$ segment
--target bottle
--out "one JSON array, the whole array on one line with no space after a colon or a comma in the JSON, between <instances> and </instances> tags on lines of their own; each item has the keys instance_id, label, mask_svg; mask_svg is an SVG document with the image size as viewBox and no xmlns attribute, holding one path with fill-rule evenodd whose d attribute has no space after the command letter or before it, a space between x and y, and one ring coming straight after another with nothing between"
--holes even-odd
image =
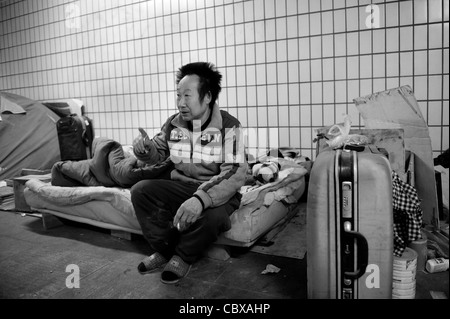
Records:
<instances>
[{"instance_id":1,"label":"bottle","mask_svg":"<svg viewBox=\"0 0 450 319\"><path fill-rule=\"evenodd\" d=\"M434 258L436 259L431 259L427 261L426 265L426 269L429 273L433 273L446 271L449 267L449 259L441 258Z\"/></svg>"},{"instance_id":2,"label":"bottle","mask_svg":"<svg viewBox=\"0 0 450 319\"><path fill-rule=\"evenodd\" d=\"M417 270L420 271L425 269L427 258L428 249L427 248L427 236L422 231L421 234L421 238L415 241L411 242L408 246L409 247L416 251L418 256L417 259Z\"/></svg>"}]
</instances>

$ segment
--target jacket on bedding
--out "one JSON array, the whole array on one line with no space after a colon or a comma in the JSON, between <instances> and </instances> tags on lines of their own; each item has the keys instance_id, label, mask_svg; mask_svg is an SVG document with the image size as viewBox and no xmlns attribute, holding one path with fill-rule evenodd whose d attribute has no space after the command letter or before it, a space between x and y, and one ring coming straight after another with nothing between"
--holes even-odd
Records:
<instances>
[{"instance_id":1,"label":"jacket on bedding","mask_svg":"<svg viewBox=\"0 0 450 319\"><path fill-rule=\"evenodd\" d=\"M93 158L79 161L61 161L54 164L51 173L52 179L51 184L57 186L102 186L111 187L118 186L128 188L132 186L140 180L155 178L161 175L173 166L170 160L164 161L157 164L146 164L129 154L124 152L121 144L113 140L99 137L94 139L93 144Z\"/></svg>"},{"instance_id":2,"label":"jacket on bedding","mask_svg":"<svg viewBox=\"0 0 450 319\"><path fill-rule=\"evenodd\" d=\"M225 111L220 110L217 104L215 104L209 121L201 127L194 127L182 119L179 113L172 115L163 126L160 133L151 139L151 145L146 153L134 153L138 159L148 163L163 162L170 158L175 168L171 173L171 179L195 183L199 184L198 190L194 193L202 198L205 208L219 206L227 202L245 183L247 168L247 164L245 160L242 129L238 120Z\"/></svg>"}]
</instances>

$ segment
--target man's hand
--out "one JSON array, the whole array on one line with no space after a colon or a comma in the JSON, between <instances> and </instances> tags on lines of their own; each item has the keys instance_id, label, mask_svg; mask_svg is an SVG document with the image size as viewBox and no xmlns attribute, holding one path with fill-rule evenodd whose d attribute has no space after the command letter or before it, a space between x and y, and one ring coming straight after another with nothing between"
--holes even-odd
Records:
<instances>
[{"instance_id":1,"label":"man's hand","mask_svg":"<svg viewBox=\"0 0 450 319\"><path fill-rule=\"evenodd\" d=\"M203 208L201 203L196 197L191 197L182 204L179 208L174 218L173 225L178 228L179 231L182 231L186 229L199 218L202 212Z\"/></svg>"},{"instance_id":2,"label":"man's hand","mask_svg":"<svg viewBox=\"0 0 450 319\"><path fill-rule=\"evenodd\" d=\"M140 135L134 139L133 144L133 149L138 153L144 153L147 151L146 147L149 146L150 142L150 140L147 133L146 132L143 128L138 128Z\"/></svg>"}]
</instances>

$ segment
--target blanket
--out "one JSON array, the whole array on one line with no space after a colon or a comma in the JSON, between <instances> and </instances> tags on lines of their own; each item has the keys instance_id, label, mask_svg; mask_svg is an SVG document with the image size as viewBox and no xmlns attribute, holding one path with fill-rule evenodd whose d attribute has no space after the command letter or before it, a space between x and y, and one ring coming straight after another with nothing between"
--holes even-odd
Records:
<instances>
[{"instance_id":1,"label":"blanket","mask_svg":"<svg viewBox=\"0 0 450 319\"><path fill-rule=\"evenodd\" d=\"M125 187L107 187L99 185L89 185L92 187L53 187L58 185L50 184L38 179L31 179L26 182L26 187L41 198L56 205L66 206L75 205L81 205L90 201L101 201L110 202L112 206L120 210L127 211L132 208L131 201L130 189ZM308 173L307 169L299 165L286 160L280 159L281 171L276 181L265 184L255 184L242 186L239 192L242 196L240 206L240 208L252 205L253 209L268 206L275 200L290 203L296 202L298 198L292 198L292 194L304 183L303 177ZM95 179L88 175L85 182L95 183ZM73 162L68 161L62 163L72 165ZM86 160L78 162L85 166ZM77 177L75 173L71 175Z\"/></svg>"},{"instance_id":2,"label":"blanket","mask_svg":"<svg viewBox=\"0 0 450 319\"><path fill-rule=\"evenodd\" d=\"M117 187L129 188L140 180L156 178L173 169L173 164L169 159L162 163L149 165L138 160L130 153L124 152L122 145L116 141L106 138L98 137L93 140L93 155L91 159L76 161L60 161L55 163L52 168L51 175L51 184L55 186L64 186L68 187L77 186L94 186Z\"/></svg>"}]
</instances>

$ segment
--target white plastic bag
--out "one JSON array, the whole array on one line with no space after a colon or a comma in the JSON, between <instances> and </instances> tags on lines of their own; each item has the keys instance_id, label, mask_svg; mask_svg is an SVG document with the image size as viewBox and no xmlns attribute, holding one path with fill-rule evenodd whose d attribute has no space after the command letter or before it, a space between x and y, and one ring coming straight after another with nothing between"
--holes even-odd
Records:
<instances>
[{"instance_id":1,"label":"white plastic bag","mask_svg":"<svg viewBox=\"0 0 450 319\"><path fill-rule=\"evenodd\" d=\"M328 145L334 149L340 148L346 145L368 145L369 141L368 137L363 135L357 134L350 134L351 123L351 119L349 115L346 115L344 119L344 124L336 124L331 127L328 132L328 136L329 135L333 136L333 138L326 141Z\"/></svg>"}]
</instances>

